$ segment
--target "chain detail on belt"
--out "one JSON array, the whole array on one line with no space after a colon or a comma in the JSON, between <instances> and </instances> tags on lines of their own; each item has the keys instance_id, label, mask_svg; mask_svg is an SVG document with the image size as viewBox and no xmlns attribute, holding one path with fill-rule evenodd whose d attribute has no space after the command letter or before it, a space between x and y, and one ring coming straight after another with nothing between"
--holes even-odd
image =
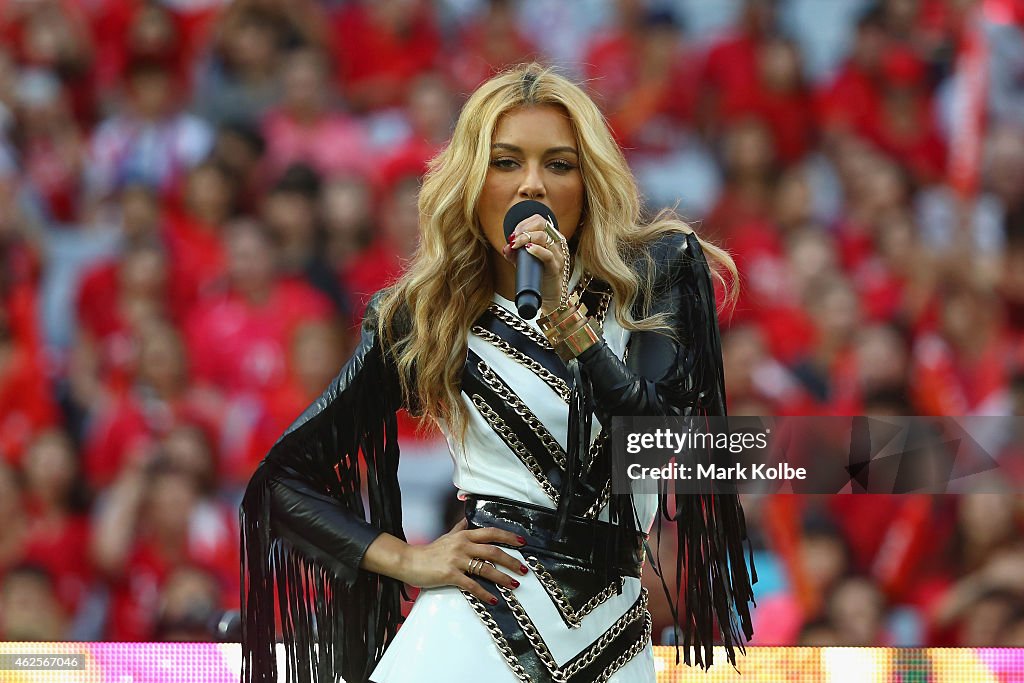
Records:
<instances>
[{"instance_id":1,"label":"chain detail on belt","mask_svg":"<svg viewBox=\"0 0 1024 683\"><path fill-rule=\"evenodd\" d=\"M595 595L577 610L573 608L555 579L537 557L532 555L525 557L526 562L537 576L539 581L551 597L567 623L573 628L578 628L582 623L582 619L610 597L618 592L618 586L625 584L622 577L608 585L605 589Z\"/></svg>"}]
</instances>

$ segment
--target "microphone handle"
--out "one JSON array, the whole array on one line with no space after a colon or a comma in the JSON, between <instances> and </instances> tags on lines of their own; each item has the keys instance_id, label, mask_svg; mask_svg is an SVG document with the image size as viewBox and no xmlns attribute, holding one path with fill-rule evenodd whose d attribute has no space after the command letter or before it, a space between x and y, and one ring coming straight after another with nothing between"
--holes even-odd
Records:
<instances>
[{"instance_id":1,"label":"microphone handle","mask_svg":"<svg viewBox=\"0 0 1024 683\"><path fill-rule=\"evenodd\" d=\"M541 302L541 285L543 274L543 265L539 259L522 248L517 257L516 284L516 304L520 317L526 320L531 320L537 316Z\"/></svg>"}]
</instances>

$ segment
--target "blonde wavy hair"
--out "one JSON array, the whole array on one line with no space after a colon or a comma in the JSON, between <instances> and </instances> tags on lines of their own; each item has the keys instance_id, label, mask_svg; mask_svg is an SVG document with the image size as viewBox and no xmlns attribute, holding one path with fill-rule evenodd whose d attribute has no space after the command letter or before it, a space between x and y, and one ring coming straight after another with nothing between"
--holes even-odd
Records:
<instances>
[{"instance_id":1,"label":"blonde wavy hair","mask_svg":"<svg viewBox=\"0 0 1024 683\"><path fill-rule=\"evenodd\" d=\"M644 278L630 265L649 257L646 244L668 232L694 232L672 210L663 210L649 222L642 219L638 187L599 107L579 86L547 67L532 63L514 67L488 80L474 92L463 107L448 145L429 163L419 196L420 245L404 275L383 294L379 304L378 333L396 362L405 400L421 417L446 422L460 439L464 435L467 415L460 387L472 323L488 308L494 294L490 245L475 213L490 163L492 138L501 115L522 106L554 105L568 114L577 142L585 196L582 222L577 232L578 242L574 257L587 272L610 285L617 304L614 308L617 321L627 329L665 329L664 319L656 317L633 321L630 312L632 301L650 301L652 267ZM721 269L730 273L726 302L734 302L739 288L735 264L727 252L707 242L700 241L716 276L725 284ZM394 325L399 314L406 324Z\"/></svg>"}]
</instances>

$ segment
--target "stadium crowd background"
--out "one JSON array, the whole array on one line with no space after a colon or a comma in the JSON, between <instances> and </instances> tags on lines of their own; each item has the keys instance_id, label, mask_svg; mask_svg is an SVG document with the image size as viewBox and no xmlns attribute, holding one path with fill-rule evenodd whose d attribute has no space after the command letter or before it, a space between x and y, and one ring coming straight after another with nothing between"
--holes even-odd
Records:
<instances>
[{"instance_id":1,"label":"stadium crowd background","mask_svg":"<svg viewBox=\"0 0 1024 683\"><path fill-rule=\"evenodd\" d=\"M279 435L347 359L367 296L394 277L417 244L416 191L425 160L444 143L464 95L500 67L530 59L556 64L594 90L627 153L651 208L674 204L704 235L731 250L743 275L743 300L723 325L731 413L755 415L1022 415L1024 406L1024 13L1015 2L985 2L986 72L975 183L957 184L947 170L961 129L962 55L983 2L968 0L679 0L651 3L635 0L394 0L313 2L309 0L4 0L0 2L0 621L0 640L207 639L209 617L238 603L236 507L249 473ZM837 496L746 498L759 571L754 644L1024 646L1024 558L1021 497L1009 494L967 496ZM402 476L410 538L423 541L443 532L456 512L446 445L435 435L419 436L404 422ZM658 634L669 620L658 589L651 592Z\"/></svg>"}]
</instances>

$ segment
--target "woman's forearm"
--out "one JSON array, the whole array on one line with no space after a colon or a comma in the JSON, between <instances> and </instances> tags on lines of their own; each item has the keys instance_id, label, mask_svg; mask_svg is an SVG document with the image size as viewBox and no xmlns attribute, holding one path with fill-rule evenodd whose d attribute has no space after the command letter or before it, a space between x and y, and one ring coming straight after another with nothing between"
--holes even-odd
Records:
<instances>
[{"instance_id":1,"label":"woman's forearm","mask_svg":"<svg viewBox=\"0 0 1024 683\"><path fill-rule=\"evenodd\" d=\"M368 546L359 565L361 569L393 578L404 582L405 570L408 565L409 555L412 546L393 535L383 532Z\"/></svg>"}]
</instances>

